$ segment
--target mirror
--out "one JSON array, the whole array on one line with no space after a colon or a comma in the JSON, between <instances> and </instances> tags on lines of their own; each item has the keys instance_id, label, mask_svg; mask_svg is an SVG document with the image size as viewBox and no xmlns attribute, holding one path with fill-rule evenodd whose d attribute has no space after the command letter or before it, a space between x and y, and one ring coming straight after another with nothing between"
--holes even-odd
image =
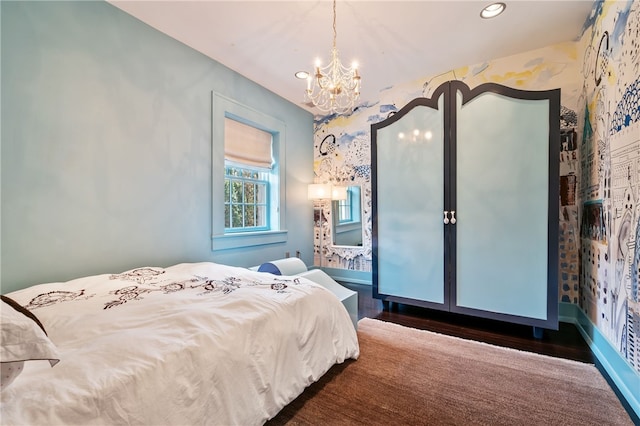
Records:
<instances>
[{"instance_id":1,"label":"mirror","mask_svg":"<svg viewBox=\"0 0 640 426\"><path fill-rule=\"evenodd\" d=\"M347 186L347 196L345 200L335 200L331 202L332 210L332 234L333 244L339 246L348 246L361 247L363 243L362 210L362 198L360 186Z\"/></svg>"}]
</instances>

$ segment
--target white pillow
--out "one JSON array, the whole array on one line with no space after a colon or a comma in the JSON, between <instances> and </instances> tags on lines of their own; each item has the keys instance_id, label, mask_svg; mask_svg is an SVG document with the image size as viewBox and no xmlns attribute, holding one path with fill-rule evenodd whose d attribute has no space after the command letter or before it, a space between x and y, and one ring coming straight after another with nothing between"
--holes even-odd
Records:
<instances>
[{"instance_id":1,"label":"white pillow","mask_svg":"<svg viewBox=\"0 0 640 426\"><path fill-rule=\"evenodd\" d=\"M17 361L13 362L4 362L0 363L0 390L7 388L22 371L24 365L24 361Z\"/></svg>"},{"instance_id":2,"label":"white pillow","mask_svg":"<svg viewBox=\"0 0 640 426\"><path fill-rule=\"evenodd\" d=\"M60 359L56 348L47 335L41 324L31 312L6 296L1 296L0 309L0 363L2 363L0 382L1 389L5 389L21 372L24 361L35 360L48 360L52 368Z\"/></svg>"}]
</instances>

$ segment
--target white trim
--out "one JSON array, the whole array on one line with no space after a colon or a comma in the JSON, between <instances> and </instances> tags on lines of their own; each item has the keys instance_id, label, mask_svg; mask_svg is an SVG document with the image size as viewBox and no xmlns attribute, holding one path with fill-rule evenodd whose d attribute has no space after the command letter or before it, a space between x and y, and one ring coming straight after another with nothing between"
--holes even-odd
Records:
<instances>
[{"instance_id":1,"label":"white trim","mask_svg":"<svg viewBox=\"0 0 640 426\"><path fill-rule=\"evenodd\" d=\"M218 250L287 242L286 219L286 182L285 167L286 137L287 129L284 122L276 118L230 99L212 90L211 124L212 168L212 204L211 220L212 250ZM272 172L278 176L278 182L271 184L271 197L275 196L270 203L269 217L271 230L242 233L225 234L224 225L224 205L225 151L224 140L225 118L231 118L235 120L272 134L272 154L274 161Z\"/></svg>"},{"instance_id":2,"label":"white trim","mask_svg":"<svg viewBox=\"0 0 640 426\"><path fill-rule=\"evenodd\" d=\"M254 246L273 244L283 243L287 241L288 230L283 230L279 231L267 231L245 232L241 232L218 235L212 235L212 251L240 248Z\"/></svg>"}]
</instances>

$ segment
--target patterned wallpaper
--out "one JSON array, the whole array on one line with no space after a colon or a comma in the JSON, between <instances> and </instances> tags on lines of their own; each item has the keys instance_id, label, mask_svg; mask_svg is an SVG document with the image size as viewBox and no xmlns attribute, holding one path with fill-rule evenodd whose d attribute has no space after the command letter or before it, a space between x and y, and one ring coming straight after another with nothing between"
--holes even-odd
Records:
<instances>
[{"instance_id":1,"label":"patterned wallpaper","mask_svg":"<svg viewBox=\"0 0 640 426\"><path fill-rule=\"evenodd\" d=\"M315 263L319 264L320 232L323 239L322 266L364 271L371 271L371 238L370 127L417 97L430 96L433 89L448 80L463 80L470 88L489 81L520 89L537 90L561 88L561 149L559 153L561 195L559 216L560 230L559 296L561 301L578 304L632 365L640 373L640 305L638 301L640 250L636 249L640 240L640 101L640 2L605 1L595 3L580 41L561 44L447 71L441 74L401 83L381 90L378 102L360 106L349 116L315 117L314 168L316 181L347 185L355 184L362 186L363 202L364 239L361 247L335 247L331 245L331 210L328 202L323 207L324 221L315 220Z\"/></svg>"},{"instance_id":2,"label":"patterned wallpaper","mask_svg":"<svg viewBox=\"0 0 640 426\"><path fill-rule=\"evenodd\" d=\"M640 307L638 296L640 265L640 15L640 2L618 2L598 3L589 26L580 43L582 88L579 103L583 132L578 144L580 177L576 188L580 204L580 255L581 259L579 305L592 321L609 339L636 371L640 372Z\"/></svg>"}]
</instances>

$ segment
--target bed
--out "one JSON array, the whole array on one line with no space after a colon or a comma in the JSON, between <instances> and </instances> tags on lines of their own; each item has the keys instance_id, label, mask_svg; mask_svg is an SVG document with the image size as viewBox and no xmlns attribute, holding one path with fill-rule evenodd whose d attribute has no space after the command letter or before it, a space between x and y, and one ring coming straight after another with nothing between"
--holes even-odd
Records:
<instances>
[{"instance_id":1,"label":"bed","mask_svg":"<svg viewBox=\"0 0 640 426\"><path fill-rule=\"evenodd\" d=\"M356 333L348 313L338 299L327 289L303 277L281 276L213 263L180 263L167 268L143 267L120 273L86 277L63 283L41 284L4 295L32 313L42 324L44 331L23 315L15 320L31 328L19 332L21 343L32 332L37 345L43 352L26 356L23 368L11 383L1 386L0 421L3 425L24 424L203 424L246 425L263 424L337 363L358 358L359 348ZM8 365L10 351L5 348L17 336L5 333L10 321L5 314L15 315L17 311L2 301L2 363Z\"/></svg>"}]
</instances>

